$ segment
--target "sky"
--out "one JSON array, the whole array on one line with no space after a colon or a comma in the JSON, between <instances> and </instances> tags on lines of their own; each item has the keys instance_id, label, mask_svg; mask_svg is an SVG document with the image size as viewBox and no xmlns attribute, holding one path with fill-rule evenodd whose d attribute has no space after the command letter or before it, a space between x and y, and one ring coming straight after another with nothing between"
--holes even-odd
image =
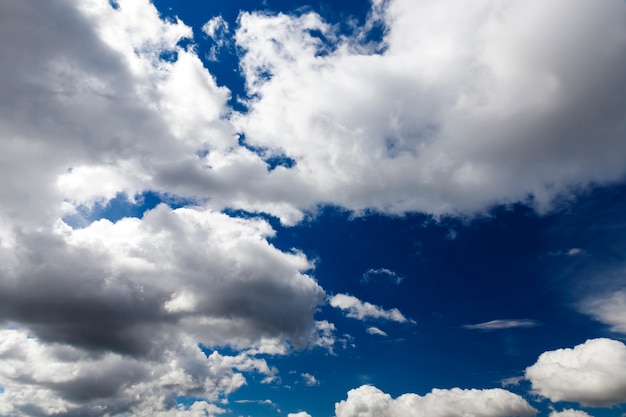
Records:
<instances>
[{"instance_id":1,"label":"sky","mask_svg":"<svg viewBox=\"0 0 626 417\"><path fill-rule=\"evenodd\" d=\"M193 1L189 0L0 0L0 417L144 417L626 417L626 3L622 0L296 0Z\"/></svg>"}]
</instances>

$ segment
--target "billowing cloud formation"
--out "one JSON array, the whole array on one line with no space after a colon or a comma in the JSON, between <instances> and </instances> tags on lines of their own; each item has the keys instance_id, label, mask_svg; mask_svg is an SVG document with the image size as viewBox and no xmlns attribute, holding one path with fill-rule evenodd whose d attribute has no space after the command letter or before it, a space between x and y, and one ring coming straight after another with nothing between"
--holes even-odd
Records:
<instances>
[{"instance_id":1,"label":"billowing cloud formation","mask_svg":"<svg viewBox=\"0 0 626 417\"><path fill-rule=\"evenodd\" d=\"M65 415L98 416L129 412L136 416L179 416L214 415L226 411L206 401L216 401L234 391L247 382L239 371L254 371L271 378L273 373L264 360L254 359L242 354L235 356L223 356L215 352L207 357L192 340L186 338L157 360L142 360L114 353L91 354L67 344L46 344L19 329L0 330L0 385L4 389L0 398L0 415ZM204 398L187 407L176 407L176 396L195 394Z\"/></svg>"},{"instance_id":2,"label":"billowing cloud formation","mask_svg":"<svg viewBox=\"0 0 626 417\"><path fill-rule=\"evenodd\" d=\"M371 335L377 335L386 337L387 335L387 333L380 329L376 327L370 327L366 329L367 333Z\"/></svg>"},{"instance_id":3,"label":"billowing cloud formation","mask_svg":"<svg viewBox=\"0 0 626 417\"><path fill-rule=\"evenodd\" d=\"M607 296L600 296L589 299L584 302L582 306L582 310L596 319L601 322L608 324L614 332L626 333L626 290L619 290Z\"/></svg>"},{"instance_id":4,"label":"billowing cloud formation","mask_svg":"<svg viewBox=\"0 0 626 417\"><path fill-rule=\"evenodd\" d=\"M626 83L622 74L626 72L626 3L616 0L601 2L556 0L547 5L542 0L522 1L481 0L469 9L462 0L446 1L395 0L378 3L386 31L380 45L368 49L352 38L337 37L332 28L313 13L296 16L243 13L236 35L237 42L246 52L241 62L252 98L249 113L237 118L237 124L251 144L285 154L298 162L290 173L299 190L283 196L303 207L327 201L355 210L373 208L387 212L421 211L436 214L480 211L498 202L525 201L530 195L538 209L548 209L555 197L578 185L618 180L626 173L625 115ZM554 32L554 22L559 20L562 30ZM321 33L328 43L311 33Z\"/></svg>"},{"instance_id":5,"label":"billowing cloud formation","mask_svg":"<svg viewBox=\"0 0 626 417\"><path fill-rule=\"evenodd\" d=\"M335 409L336 417L516 417L533 416L538 412L519 396L503 389L477 390L464 390L457 388L446 390L436 389L424 396L413 394L405 394L395 399L389 395L372 386L365 385L348 392L348 398L336 404Z\"/></svg>"},{"instance_id":6,"label":"billowing cloud formation","mask_svg":"<svg viewBox=\"0 0 626 417\"><path fill-rule=\"evenodd\" d=\"M380 307L367 302L364 302L353 296L345 294L337 294L329 298L329 304L333 307L346 311L347 317L354 318L359 320L376 319L380 319L393 321L403 323L408 321L404 315L396 308L386 310Z\"/></svg>"},{"instance_id":7,"label":"billowing cloud formation","mask_svg":"<svg viewBox=\"0 0 626 417\"><path fill-rule=\"evenodd\" d=\"M493 330L497 330L515 328L526 328L535 327L541 325L534 320L522 319L520 320L494 320L487 322L477 324L469 325L462 326L467 329L474 330L482 330L486 331Z\"/></svg>"},{"instance_id":8,"label":"billowing cloud formation","mask_svg":"<svg viewBox=\"0 0 626 417\"><path fill-rule=\"evenodd\" d=\"M602 407L626 402L626 345L619 341L601 338L589 340L571 349L559 349L541 354L536 363L526 369L526 378L531 381L533 390L539 394L555 402L560 401L568 401L575 402L585 405Z\"/></svg>"},{"instance_id":9,"label":"billowing cloud formation","mask_svg":"<svg viewBox=\"0 0 626 417\"><path fill-rule=\"evenodd\" d=\"M579 410L569 409L563 409L565 410L559 412L557 411L552 411L549 415L549 417L592 417L587 413L583 411Z\"/></svg>"}]
</instances>

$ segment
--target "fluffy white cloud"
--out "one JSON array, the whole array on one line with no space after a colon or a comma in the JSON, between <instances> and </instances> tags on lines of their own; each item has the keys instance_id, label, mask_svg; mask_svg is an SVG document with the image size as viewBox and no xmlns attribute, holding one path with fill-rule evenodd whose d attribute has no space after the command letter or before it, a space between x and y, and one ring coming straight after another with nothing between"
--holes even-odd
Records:
<instances>
[{"instance_id":1,"label":"fluffy white cloud","mask_svg":"<svg viewBox=\"0 0 626 417\"><path fill-rule=\"evenodd\" d=\"M295 413L290 413L286 416L291 417L312 417L311 415L306 412L302 411L301 412Z\"/></svg>"},{"instance_id":2,"label":"fluffy white cloud","mask_svg":"<svg viewBox=\"0 0 626 417\"><path fill-rule=\"evenodd\" d=\"M583 411L579 410L569 409L565 409L561 411L552 411L549 415L549 417L592 417L587 413Z\"/></svg>"},{"instance_id":3,"label":"fluffy white cloud","mask_svg":"<svg viewBox=\"0 0 626 417\"><path fill-rule=\"evenodd\" d=\"M335 409L336 417L515 417L534 416L537 411L518 395L502 389L476 390L464 390L457 388L446 390L435 389L424 396L413 394L405 394L395 399L389 395L372 386L365 385L348 392L348 398L336 404Z\"/></svg>"},{"instance_id":4,"label":"fluffy white cloud","mask_svg":"<svg viewBox=\"0 0 626 417\"><path fill-rule=\"evenodd\" d=\"M582 305L582 310L596 319L601 322L608 324L614 332L626 333L626 290L619 290L607 296L600 296L588 299Z\"/></svg>"},{"instance_id":5,"label":"fluffy white cloud","mask_svg":"<svg viewBox=\"0 0 626 417\"><path fill-rule=\"evenodd\" d=\"M467 329L474 330L485 330L485 331L506 329L515 328L526 328L535 327L541 324L533 320L525 319L521 319L519 320L494 320L487 322L477 324L467 325L462 326Z\"/></svg>"},{"instance_id":6,"label":"fluffy white cloud","mask_svg":"<svg viewBox=\"0 0 626 417\"><path fill-rule=\"evenodd\" d=\"M532 200L538 209L548 209L556 197L584 184L620 180L626 172L625 115L626 86L622 75L626 70L625 4L618 0L599 3L593 0L544 2L540 0L523 1L481 0L468 7L462 0L446 1L395 0L375 3L386 28L381 49L358 46L358 39L335 36L334 30L313 13L295 16L243 13L236 35L237 44L246 51L241 62L252 98L249 112L235 120L249 143L292 157L298 162L290 171L296 190L307 189L308 193L295 192L285 197L301 207L313 207L318 202L331 202L355 210L372 208L387 212L421 211L438 214L479 212L496 203ZM554 22L559 20L562 30L554 32ZM323 44L315 31L331 41Z\"/></svg>"},{"instance_id":7,"label":"fluffy white cloud","mask_svg":"<svg viewBox=\"0 0 626 417\"><path fill-rule=\"evenodd\" d=\"M386 310L380 307L367 302L364 302L353 296L345 294L337 294L329 298L329 304L333 307L346 311L347 317L354 318L359 320L378 319L388 320L403 323L408 321L404 315L396 308Z\"/></svg>"},{"instance_id":8,"label":"fluffy white cloud","mask_svg":"<svg viewBox=\"0 0 626 417\"><path fill-rule=\"evenodd\" d=\"M536 363L526 369L526 378L531 381L533 390L537 393L554 401L569 401L591 406L608 406L626 402L626 345L616 340L602 338L589 340L573 348L561 349L546 352L540 355Z\"/></svg>"}]
</instances>

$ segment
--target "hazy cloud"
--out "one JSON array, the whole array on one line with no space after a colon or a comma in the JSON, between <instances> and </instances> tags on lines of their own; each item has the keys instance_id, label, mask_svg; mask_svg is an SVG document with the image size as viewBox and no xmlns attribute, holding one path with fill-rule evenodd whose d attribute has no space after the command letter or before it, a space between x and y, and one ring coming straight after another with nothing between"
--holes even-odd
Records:
<instances>
[{"instance_id":1,"label":"hazy cloud","mask_svg":"<svg viewBox=\"0 0 626 417\"><path fill-rule=\"evenodd\" d=\"M482 330L486 331L506 329L515 328L528 328L542 325L538 322L533 320L523 319L518 320L494 320L487 322L476 324L468 325L464 325L463 328L473 330Z\"/></svg>"},{"instance_id":2,"label":"hazy cloud","mask_svg":"<svg viewBox=\"0 0 626 417\"><path fill-rule=\"evenodd\" d=\"M620 333L626 333L626 290L623 289L604 296L598 296L585 300L582 304L582 311L592 316L593 318L610 326L612 331Z\"/></svg>"},{"instance_id":3,"label":"hazy cloud","mask_svg":"<svg viewBox=\"0 0 626 417\"><path fill-rule=\"evenodd\" d=\"M376 269L370 269L363 274L362 281L366 283L372 280L377 279L383 279L388 280L393 283L398 285L403 281L404 277L400 276L396 273L386 268L380 268Z\"/></svg>"}]
</instances>

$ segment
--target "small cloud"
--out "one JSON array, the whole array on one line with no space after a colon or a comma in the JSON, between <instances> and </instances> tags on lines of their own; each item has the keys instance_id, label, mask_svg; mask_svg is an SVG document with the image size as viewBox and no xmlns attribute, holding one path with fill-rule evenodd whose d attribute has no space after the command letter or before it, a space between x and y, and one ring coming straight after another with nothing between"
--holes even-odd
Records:
<instances>
[{"instance_id":1,"label":"small cloud","mask_svg":"<svg viewBox=\"0 0 626 417\"><path fill-rule=\"evenodd\" d=\"M371 335L375 335L384 336L384 337L388 336L386 332L383 331L376 327L370 327L366 330L367 332L367 333Z\"/></svg>"},{"instance_id":2,"label":"small cloud","mask_svg":"<svg viewBox=\"0 0 626 417\"><path fill-rule=\"evenodd\" d=\"M316 386L320 384L320 383L315 377L315 376L309 373L302 373L301 375L305 382L307 386Z\"/></svg>"},{"instance_id":3,"label":"small cloud","mask_svg":"<svg viewBox=\"0 0 626 417\"><path fill-rule=\"evenodd\" d=\"M518 320L494 320L487 322L477 324L467 325L462 326L463 328L471 330L479 330L488 331L505 329L516 328L527 328L536 327L542 324L534 320L524 319Z\"/></svg>"},{"instance_id":4,"label":"small cloud","mask_svg":"<svg viewBox=\"0 0 626 417\"><path fill-rule=\"evenodd\" d=\"M363 274L362 279L362 283L367 283L376 278L386 279L393 283L397 285L401 283L404 278L393 271L386 268L380 268L376 269L370 269Z\"/></svg>"},{"instance_id":5,"label":"small cloud","mask_svg":"<svg viewBox=\"0 0 626 417\"><path fill-rule=\"evenodd\" d=\"M516 377L510 377L502 380L501 383L502 387L517 386L519 386L520 382L526 379L522 376L518 376Z\"/></svg>"},{"instance_id":6,"label":"small cloud","mask_svg":"<svg viewBox=\"0 0 626 417\"><path fill-rule=\"evenodd\" d=\"M212 61L218 61L218 56L223 48L229 47L232 42L231 38L229 35L230 31L228 23L224 20L222 16L218 16L208 20L202 27L202 31L214 42L206 58Z\"/></svg>"},{"instance_id":7,"label":"small cloud","mask_svg":"<svg viewBox=\"0 0 626 417\"><path fill-rule=\"evenodd\" d=\"M404 323L410 321L397 308L386 310L380 307L367 302L364 302L353 296L345 294L338 294L329 298L329 302L332 307L338 308L347 312L346 316L360 320L373 319L380 319Z\"/></svg>"},{"instance_id":8,"label":"small cloud","mask_svg":"<svg viewBox=\"0 0 626 417\"><path fill-rule=\"evenodd\" d=\"M583 254L585 252L580 248L571 248L565 253L569 256L575 256Z\"/></svg>"}]
</instances>

